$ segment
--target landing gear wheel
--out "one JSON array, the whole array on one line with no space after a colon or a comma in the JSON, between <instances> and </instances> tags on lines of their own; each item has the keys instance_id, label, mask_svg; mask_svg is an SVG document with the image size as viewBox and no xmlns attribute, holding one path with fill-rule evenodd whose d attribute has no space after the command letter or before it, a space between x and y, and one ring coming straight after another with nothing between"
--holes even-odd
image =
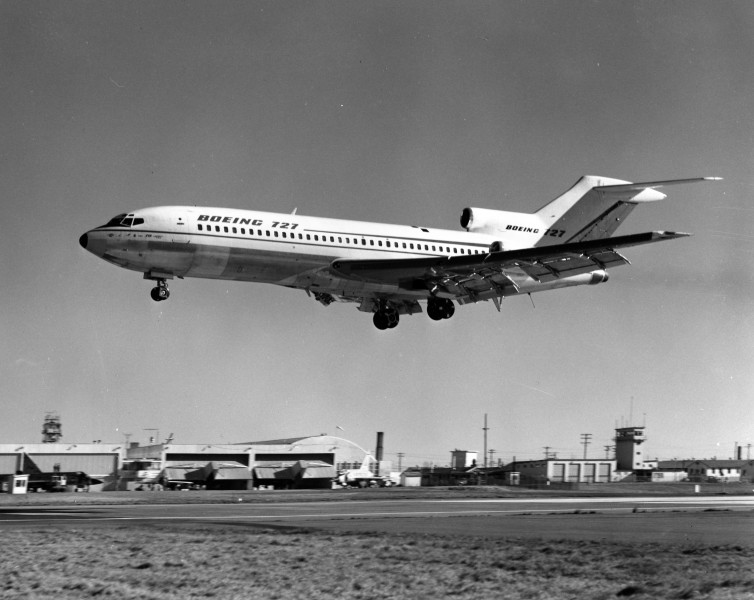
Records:
<instances>
[{"instance_id":1,"label":"landing gear wheel","mask_svg":"<svg viewBox=\"0 0 754 600\"><path fill-rule=\"evenodd\" d=\"M427 308L427 313L430 318L436 321L450 318L454 315L455 307L452 300L444 298L433 298L428 301Z\"/></svg>"},{"instance_id":2,"label":"landing gear wheel","mask_svg":"<svg viewBox=\"0 0 754 600\"><path fill-rule=\"evenodd\" d=\"M163 301L168 299L170 294L167 284L165 280L158 280L157 286L150 291L151 298L156 302Z\"/></svg>"},{"instance_id":3,"label":"landing gear wheel","mask_svg":"<svg viewBox=\"0 0 754 600\"><path fill-rule=\"evenodd\" d=\"M443 319L444 317L443 313L436 301L430 301L427 306L427 313L429 317L433 320L438 321Z\"/></svg>"},{"instance_id":4,"label":"landing gear wheel","mask_svg":"<svg viewBox=\"0 0 754 600\"><path fill-rule=\"evenodd\" d=\"M385 312L381 311L376 311L373 316L373 322L376 328L383 330L390 328L390 321L388 316Z\"/></svg>"},{"instance_id":5,"label":"landing gear wheel","mask_svg":"<svg viewBox=\"0 0 754 600\"><path fill-rule=\"evenodd\" d=\"M395 328L398 324L399 320L399 312L393 307L384 303L382 307L375 311L373 318L373 323L378 329L382 330Z\"/></svg>"}]
</instances>

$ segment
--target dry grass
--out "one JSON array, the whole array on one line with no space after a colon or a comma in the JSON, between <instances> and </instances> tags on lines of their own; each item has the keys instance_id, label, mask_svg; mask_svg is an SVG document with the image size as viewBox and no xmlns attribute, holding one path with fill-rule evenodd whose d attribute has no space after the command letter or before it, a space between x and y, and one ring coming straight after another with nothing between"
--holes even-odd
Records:
<instances>
[{"instance_id":1,"label":"dry grass","mask_svg":"<svg viewBox=\"0 0 754 600\"><path fill-rule=\"evenodd\" d=\"M754 548L697 546L635 545L602 542L505 540L423 535L337 534L318 531L258 529L253 527L160 525L152 526L39 530L26 528L3 533L3 557L0 561L0 596L4 599L57 599L107 598L157 600L206 598L229 599L423 599L452 598L462 600L495 598L516 599L604 599L617 597L679 599L754 599Z\"/></svg>"}]
</instances>

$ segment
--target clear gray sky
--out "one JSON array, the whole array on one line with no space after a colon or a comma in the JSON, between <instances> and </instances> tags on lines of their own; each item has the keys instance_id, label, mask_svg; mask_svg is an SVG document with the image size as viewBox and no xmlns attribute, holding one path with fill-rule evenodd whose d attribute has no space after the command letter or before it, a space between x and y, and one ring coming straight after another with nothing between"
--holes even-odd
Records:
<instances>
[{"instance_id":1,"label":"clear gray sky","mask_svg":"<svg viewBox=\"0 0 754 600\"><path fill-rule=\"evenodd\" d=\"M593 434L590 455L603 457L616 425L647 425L646 453L653 457L730 457L735 443L754 443L754 277L754 150L754 3L678 0L674 1L311 2L205 1L51 2L1 1L0 238L0 402L0 442L37 441L46 410L60 413L66 441L145 441L151 428L185 443L239 442L328 432L373 449L376 430L385 432L387 459L404 452L404 464L447 463L452 448L482 451L484 413L495 458L539 458L547 445L561 456L581 456L580 433ZM614 269L607 284L536 295L506 300L499 315L491 303L460 307L452 320L434 323L424 315L404 318L396 330L381 332L350 304L323 307L302 292L262 285L195 280L173 281L170 301L157 304L149 298L150 283L93 257L77 245L80 234L121 212L163 204L211 205L453 228L466 205L531 212L572 185L584 173L637 181L716 175L724 182L671 188L666 201L638 208L619 233L661 229L694 232L694 237L625 251L633 265Z\"/></svg>"}]
</instances>

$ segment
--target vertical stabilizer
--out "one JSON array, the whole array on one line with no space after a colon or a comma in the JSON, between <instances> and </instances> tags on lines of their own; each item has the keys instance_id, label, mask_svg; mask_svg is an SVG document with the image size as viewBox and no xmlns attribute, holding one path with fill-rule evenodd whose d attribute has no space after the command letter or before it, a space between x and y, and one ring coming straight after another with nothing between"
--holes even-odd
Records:
<instances>
[{"instance_id":1,"label":"vertical stabilizer","mask_svg":"<svg viewBox=\"0 0 754 600\"><path fill-rule=\"evenodd\" d=\"M650 188L617 179L595 176L584 176L569 190L537 211L536 214L547 230L558 232L558 236L544 236L537 245L549 245L554 243L575 242L610 237L628 216L638 203L664 199L665 195Z\"/></svg>"}]
</instances>

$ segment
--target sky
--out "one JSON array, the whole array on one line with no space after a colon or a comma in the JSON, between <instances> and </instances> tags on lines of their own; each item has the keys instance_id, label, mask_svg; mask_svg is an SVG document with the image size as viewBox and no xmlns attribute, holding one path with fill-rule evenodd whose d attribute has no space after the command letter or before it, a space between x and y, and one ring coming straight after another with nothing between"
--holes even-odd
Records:
<instances>
[{"instance_id":1,"label":"sky","mask_svg":"<svg viewBox=\"0 0 754 600\"><path fill-rule=\"evenodd\" d=\"M754 444L754 276L754 66L754 3L713 0L416 2L103 1L77 2L0 1L0 194L3 215L0 226L0 443L39 442L45 413L60 414L64 441L146 442L150 435L174 435L176 443L234 443L329 433L374 450L377 431L385 433L385 458L412 465L447 464L453 449L484 451L484 417L488 421L487 444L495 461L538 459L547 449L561 457L582 457L581 434L592 433L589 457L605 457L617 426L645 425L647 458L729 458L737 444ZM351 304L320 305L303 292L266 285L193 279L171 281L171 300L155 304L149 297L151 283L94 257L79 246L78 236L121 212L167 204L229 207L455 229L466 206L533 212L587 174L639 181L706 176L724 177L721 182L667 188L668 199L636 209L618 233L664 230L692 232L694 237L624 250L632 265L614 268L609 283L506 299L499 314L491 302L459 307L452 319L434 323L424 314L403 318L397 329L380 331Z\"/></svg>"}]
</instances>

